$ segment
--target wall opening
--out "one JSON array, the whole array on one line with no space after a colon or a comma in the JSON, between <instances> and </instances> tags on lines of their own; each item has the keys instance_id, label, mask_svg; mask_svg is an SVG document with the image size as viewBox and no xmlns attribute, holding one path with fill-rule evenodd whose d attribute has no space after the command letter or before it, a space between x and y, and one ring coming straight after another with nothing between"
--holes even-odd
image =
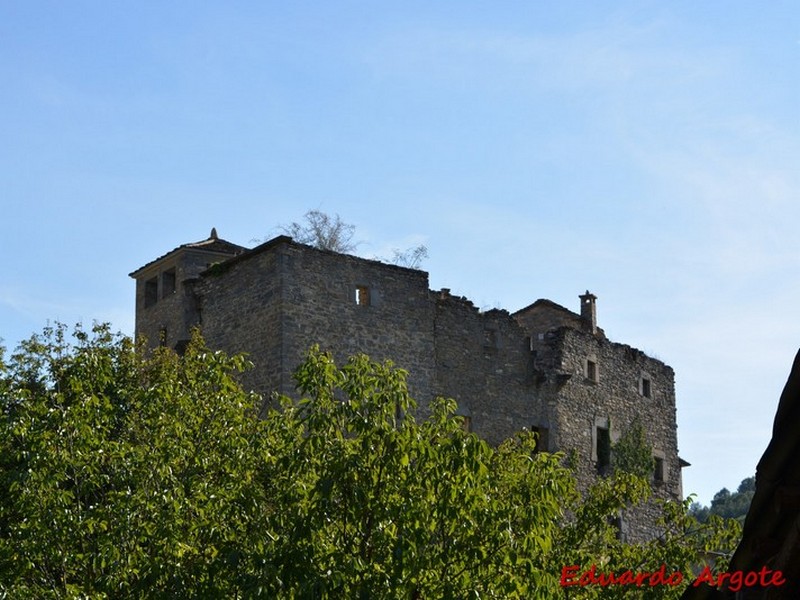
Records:
<instances>
[{"instance_id":1,"label":"wall opening","mask_svg":"<svg viewBox=\"0 0 800 600\"><path fill-rule=\"evenodd\" d=\"M599 475L606 475L610 474L611 466L611 439L609 429L605 427L596 427L596 455L597 459L596 466Z\"/></svg>"},{"instance_id":2,"label":"wall opening","mask_svg":"<svg viewBox=\"0 0 800 600\"><path fill-rule=\"evenodd\" d=\"M611 519L611 522L615 529L615 535L616 539L627 544L629 531L629 525L622 512L621 512Z\"/></svg>"},{"instance_id":3,"label":"wall opening","mask_svg":"<svg viewBox=\"0 0 800 600\"><path fill-rule=\"evenodd\" d=\"M155 304L158 300L158 277L153 277L153 278L146 280L144 286L144 304L145 308L149 307Z\"/></svg>"},{"instance_id":4,"label":"wall opening","mask_svg":"<svg viewBox=\"0 0 800 600\"><path fill-rule=\"evenodd\" d=\"M365 286L356 286L355 291L355 301L357 305L362 306L370 306L370 292L369 287Z\"/></svg>"},{"instance_id":5,"label":"wall opening","mask_svg":"<svg viewBox=\"0 0 800 600\"><path fill-rule=\"evenodd\" d=\"M665 479L664 470L664 458L660 457L654 457L654 473L653 478L655 482L659 483L663 483Z\"/></svg>"},{"instance_id":6,"label":"wall opening","mask_svg":"<svg viewBox=\"0 0 800 600\"><path fill-rule=\"evenodd\" d=\"M651 381L647 376L642 376L640 386L640 392L643 397L651 398L652 389L651 388Z\"/></svg>"},{"instance_id":7,"label":"wall opening","mask_svg":"<svg viewBox=\"0 0 800 600\"><path fill-rule=\"evenodd\" d=\"M534 426L530 429L537 436L535 451L538 452L548 452L550 448L549 439L549 429L545 427L539 426Z\"/></svg>"},{"instance_id":8,"label":"wall opening","mask_svg":"<svg viewBox=\"0 0 800 600\"><path fill-rule=\"evenodd\" d=\"M585 374L586 378L594 382L598 382L598 373L597 362L592 359L586 359L586 365Z\"/></svg>"},{"instance_id":9,"label":"wall opening","mask_svg":"<svg viewBox=\"0 0 800 600\"><path fill-rule=\"evenodd\" d=\"M161 297L165 298L175 293L176 289L176 269L172 268L163 272L161 277L162 281L162 288Z\"/></svg>"}]
</instances>

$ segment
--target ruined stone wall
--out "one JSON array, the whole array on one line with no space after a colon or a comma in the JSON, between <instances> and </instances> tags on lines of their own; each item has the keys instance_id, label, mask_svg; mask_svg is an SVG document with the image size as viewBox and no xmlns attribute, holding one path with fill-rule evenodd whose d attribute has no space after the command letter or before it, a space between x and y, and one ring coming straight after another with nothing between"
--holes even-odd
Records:
<instances>
[{"instance_id":1,"label":"ruined stone wall","mask_svg":"<svg viewBox=\"0 0 800 600\"><path fill-rule=\"evenodd\" d=\"M479 311L469 300L429 290L428 273L316 249L280 237L198 274L209 264L209 254L181 249L137 273L137 331L157 340L162 327L169 333L168 346L187 337L191 325L200 324L208 346L231 353L246 352L256 367L242 378L245 386L263 393L296 394L292 374L313 344L333 353L340 365L352 354L364 352L374 360L389 359L409 372L409 388L425 417L430 400L437 395L455 398L474 431L494 445L524 429L538 428L543 434L543 450L564 452L575 467L580 486L586 487L598 476L600 430L608 430L609 442L615 442L638 416L662 465L663 481L654 481L654 490L663 497L680 494L675 408L674 374L670 367L628 346L610 342L599 328L593 335L580 316L552 302L540 300L512 316L504 310ZM175 268L176 292L159 298L155 304L145 308L145 281ZM628 514L628 528L640 539L652 533L652 508Z\"/></svg>"},{"instance_id":2,"label":"ruined stone wall","mask_svg":"<svg viewBox=\"0 0 800 600\"><path fill-rule=\"evenodd\" d=\"M313 343L332 353L339 364L355 353L365 353L377 361L390 360L410 373L408 381L411 394L421 403L427 404L431 397L434 368L433 318L434 307L429 296L427 273L326 251L297 244L286 244L283 248L283 267L281 321L283 336L283 359L285 368L293 370L302 360Z\"/></svg>"},{"instance_id":3,"label":"ruined stone wall","mask_svg":"<svg viewBox=\"0 0 800 600\"><path fill-rule=\"evenodd\" d=\"M586 487L598 476L601 458L598 454L598 429L608 429L611 443L615 443L637 418L644 427L655 457L662 461L663 482L653 479L654 494L666 498L679 498L681 476L678 456L674 380L674 372L670 367L629 346L611 342L595 335L565 327L534 341L537 366L548 374L539 391L545 404L554 409L552 438L556 448L566 453L576 468L579 486ZM658 512L652 504L626 513L623 526L631 541L645 539L655 534L654 524Z\"/></svg>"},{"instance_id":4,"label":"ruined stone wall","mask_svg":"<svg viewBox=\"0 0 800 600\"><path fill-rule=\"evenodd\" d=\"M146 280L138 280L136 297L137 313L135 330L137 338L145 337L149 347L155 347L162 343L171 346L184 334L184 312L186 288L180 283L174 293L162 298L160 286L158 290L158 300L150 306L145 305L145 290ZM162 272L156 269L151 276L158 278L159 286Z\"/></svg>"},{"instance_id":5,"label":"ruined stone wall","mask_svg":"<svg viewBox=\"0 0 800 600\"><path fill-rule=\"evenodd\" d=\"M189 338L191 329L199 322L191 284L194 279L212 263L229 258L229 255L188 249L180 249L166 259L153 264L139 275L136 282L136 337L142 336L146 338L151 348L161 343L173 348L176 343ZM146 299L147 293L146 289L150 281L156 281L156 296L148 307Z\"/></svg>"},{"instance_id":6,"label":"ruined stone wall","mask_svg":"<svg viewBox=\"0 0 800 600\"><path fill-rule=\"evenodd\" d=\"M570 451L573 447L580 455L579 473L582 480L588 481L597 474L596 428L602 427L609 429L612 442L616 442L625 430L638 418L647 431L648 442L652 445L655 455L663 459L664 489L678 491L680 479L680 468L678 464L674 380L674 373L670 367L629 346L615 343L569 328L564 328L537 344L537 360L551 364L562 376L563 383L544 392L553 395L558 409L557 425L560 450ZM590 373L589 361L594 362L594 372Z\"/></svg>"},{"instance_id":7,"label":"ruined stone wall","mask_svg":"<svg viewBox=\"0 0 800 600\"><path fill-rule=\"evenodd\" d=\"M436 391L438 395L455 398L459 405L459 413L470 417L472 429L491 443L498 443L525 428L529 429L539 418L539 407L535 397L531 379L530 352L524 333L506 311L495 310L482 313L468 300L443 293L437 295L436 318Z\"/></svg>"},{"instance_id":8,"label":"ruined stone wall","mask_svg":"<svg viewBox=\"0 0 800 600\"><path fill-rule=\"evenodd\" d=\"M473 431L484 430L485 416L477 405L477 399L485 393L485 385L484 364L487 360L483 349L486 339L478 310L468 299L451 296L445 290L436 301L435 334L435 362L436 368L435 395L454 399L458 404L458 413L469 417Z\"/></svg>"},{"instance_id":9,"label":"ruined stone wall","mask_svg":"<svg viewBox=\"0 0 800 600\"><path fill-rule=\"evenodd\" d=\"M506 311L496 310L481 313L467 300L429 291L427 273L325 251L281 240L230 261L204 274L194 287L206 342L212 347L231 352L247 352L256 369L245 376L244 384L264 393L275 391L292 395L295 390L291 374L313 344L331 352L340 364L353 354L363 352L375 360L392 360L396 365L409 371L409 389L425 416L430 401L436 394L456 398L464 414L471 417L473 430L495 444L543 420L540 398L535 394L530 343L522 329Z\"/></svg>"},{"instance_id":10,"label":"ruined stone wall","mask_svg":"<svg viewBox=\"0 0 800 600\"><path fill-rule=\"evenodd\" d=\"M256 367L243 375L243 384L248 388L267 394L272 391L282 389L285 379L282 346L281 312L282 292L282 256L279 245L273 245L260 251L251 253L246 260L233 259L209 270L195 284L194 289L198 305L202 332L209 347L231 353L246 353Z\"/></svg>"},{"instance_id":11,"label":"ruined stone wall","mask_svg":"<svg viewBox=\"0 0 800 600\"><path fill-rule=\"evenodd\" d=\"M553 302L546 300L539 300L533 304L516 312L514 316L523 328L533 336L542 335L549 331L567 325L578 329L582 326L580 317L567 309Z\"/></svg>"}]
</instances>

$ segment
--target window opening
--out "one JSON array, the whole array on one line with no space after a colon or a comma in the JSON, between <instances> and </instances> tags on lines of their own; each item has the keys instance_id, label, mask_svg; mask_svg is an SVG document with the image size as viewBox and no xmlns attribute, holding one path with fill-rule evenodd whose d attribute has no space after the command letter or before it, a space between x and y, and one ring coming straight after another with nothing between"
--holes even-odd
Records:
<instances>
[{"instance_id":1,"label":"window opening","mask_svg":"<svg viewBox=\"0 0 800 600\"><path fill-rule=\"evenodd\" d=\"M597 382L598 380L597 365L596 361L587 358L586 365L586 377L592 381Z\"/></svg>"},{"instance_id":2,"label":"window opening","mask_svg":"<svg viewBox=\"0 0 800 600\"><path fill-rule=\"evenodd\" d=\"M642 377L641 384L641 395L650 399L651 395L651 380L645 377Z\"/></svg>"},{"instance_id":3,"label":"window opening","mask_svg":"<svg viewBox=\"0 0 800 600\"><path fill-rule=\"evenodd\" d=\"M144 299L144 303L145 307L153 306L158 300L158 281L157 277L154 277L145 281Z\"/></svg>"},{"instance_id":4,"label":"window opening","mask_svg":"<svg viewBox=\"0 0 800 600\"><path fill-rule=\"evenodd\" d=\"M355 300L357 305L362 306L370 306L370 289L366 286L357 286L355 290Z\"/></svg>"},{"instance_id":5,"label":"window opening","mask_svg":"<svg viewBox=\"0 0 800 600\"><path fill-rule=\"evenodd\" d=\"M616 539L626 544L628 540L629 527L627 522L622 513L620 513L611 519L611 522L616 531L615 530L615 535Z\"/></svg>"},{"instance_id":6,"label":"window opening","mask_svg":"<svg viewBox=\"0 0 800 600\"><path fill-rule=\"evenodd\" d=\"M597 427L596 432L596 444L597 466L598 475L606 475L610 473L611 457L611 443L610 432L608 428L601 427Z\"/></svg>"},{"instance_id":7,"label":"window opening","mask_svg":"<svg viewBox=\"0 0 800 600\"><path fill-rule=\"evenodd\" d=\"M534 426L530 429L537 436L535 451L538 452L545 452L549 451L549 429L545 427L539 426Z\"/></svg>"},{"instance_id":8,"label":"window opening","mask_svg":"<svg viewBox=\"0 0 800 600\"><path fill-rule=\"evenodd\" d=\"M655 457L654 464L654 481L659 482L664 482L664 459L660 457Z\"/></svg>"},{"instance_id":9,"label":"window opening","mask_svg":"<svg viewBox=\"0 0 800 600\"><path fill-rule=\"evenodd\" d=\"M162 290L161 297L164 298L175 293L176 289L176 272L175 267L171 269L167 270L162 273Z\"/></svg>"}]
</instances>

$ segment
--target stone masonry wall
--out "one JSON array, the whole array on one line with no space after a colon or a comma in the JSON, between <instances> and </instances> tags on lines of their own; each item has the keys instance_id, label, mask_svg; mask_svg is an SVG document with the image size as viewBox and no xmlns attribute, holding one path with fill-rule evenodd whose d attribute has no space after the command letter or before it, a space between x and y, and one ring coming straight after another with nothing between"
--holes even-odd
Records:
<instances>
[{"instance_id":1,"label":"stone masonry wall","mask_svg":"<svg viewBox=\"0 0 800 600\"><path fill-rule=\"evenodd\" d=\"M495 444L538 422L540 410L535 397L531 376L530 351L523 331L506 311L494 310L482 313L468 300L451 296L445 292L437 294L436 321L436 394L453 398L459 403L459 413L470 417L472 429L490 442Z\"/></svg>"},{"instance_id":2,"label":"stone masonry wall","mask_svg":"<svg viewBox=\"0 0 800 600\"><path fill-rule=\"evenodd\" d=\"M177 343L190 337L191 328L198 324L197 308L191 282L212 263L229 258L229 255L190 249L179 249L164 259L148 267L137 277L136 290L136 335L145 337L151 347L163 344L172 347ZM147 282L153 280L157 281L157 297L149 307L145 300ZM171 292L165 288L165 273L174 273L174 288ZM162 339L164 332L166 337Z\"/></svg>"},{"instance_id":3,"label":"stone masonry wall","mask_svg":"<svg viewBox=\"0 0 800 600\"><path fill-rule=\"evenodd\" d=\"M550 366L561 375L563 383L542 390L543 395L550 395L557 406L556 424L560 450L568 451L574 448L582 458L579 468L581 479L588 481L596 475L596 427L609 428L612 441L616 442L637 418L645 426L649 443L653 446L655 454L664 458L664 487L675 491L679 487L680 469L678 465L674 381L674 373L670 367L629 346L610 342L587 333L568 328L563 328L541 341L536 341L537 360ZM594 379L589 376L587 362L591 360L595 363ZM643 394L643 380L649 381L649 396Z\"/></svg>"},{"instance_id":4,"label":"stone masonry wall","mask_svg":"<svg viewBox=\"0 0 800 600\"><path fill-rule=\"evenodd\" d=\"M285 380L283 359L281 319L280 315L282 298L282 254L279 246L271 246L250 255L247 260L231 260L206 273L194 286L203 335L209 347L231 353L246 353L256 367L243 375L243 385L267 394L274 390L281 390Z\"/></svg>"},{"instance_id":5,"label":"stone masonry wall","mask_svg":"<svg viewBox=\"0 0 800 600\"><path fill-rule=\"evenodd\" d=\"M555 410L554 429L558 449L576 458L575 464L579 485L586 488L598 475L598 428L608 429L612 444L638 419L645 429L648 442L663 465L663 481L653 480L654 494L664 498L677 498L680 493L680 466L678 462L674 380L674 373L670 367L627 345L614 343L582 331L564 327L535 342L538 363L551 373L539 392ZM645 539L651 534L656 512L652 505L626 514L627 528L632 532L631 539ZM593 371L588 366L589 360L595 363Z\"/></svg>"},{"instance_id":6,"label":"stone masonry wall","mask_svg":"<svg viewBox=\"0 0 800 600\"><path fill-rule=\"evenodd\" d=\"M288 244L283 249L285 274L282 286L283 301L281 323L284 337L283 358L285 365L292 369L301 362L311 345L318 343L323 350L332 352L338 364L343 364L348 357L357 353L367 353L373 361L392 360L397 366L409 371L409 388L412 395L425 406L432 396L434 373L433 304L429 296L427 273L420 271L320 250L296 244Z\"/></svg>"},{"instance_id":7,"label":"stone masonry wall","mask_svg":"<svg viewBox=\"0 0 800 600\"><path fill-rule=\"evenodd\" d=\"M257 368L243 378L245 384L264 393L275 391L293 396L295 389L292 374L313 344L333 353L339 365L354 353L366 353L374 360L391 359L396 365L410 371L409 386L413 394L425 402L430 399L434 368L433 351L433 305L428 295L427 273L319 250L287 241L278 241L258 248L241 259L235 259L204 275L195 287L200 309L203 333L209 346L231 352L247 352ZM360 287L369 298L358 305L356 292Z\"/></svg>"}]
</instances>

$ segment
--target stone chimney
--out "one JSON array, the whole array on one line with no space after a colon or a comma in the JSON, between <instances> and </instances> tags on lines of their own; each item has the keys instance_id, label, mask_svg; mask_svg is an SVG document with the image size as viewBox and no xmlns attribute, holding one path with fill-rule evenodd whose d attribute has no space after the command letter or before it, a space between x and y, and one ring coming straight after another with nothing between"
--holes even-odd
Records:
<instances>
[{"instance_id":1,"label":"stone chimney","mask_svg":"<svg viewBox=\"0 0 800 600\"><path fill-rule=\"evenodd\" d=\"M581 303L581 321L582 319L584 329L596 335L597 331L596 296L592 294L587 290L584 294L579 296Z\"/></svg>"}]
</instances>

